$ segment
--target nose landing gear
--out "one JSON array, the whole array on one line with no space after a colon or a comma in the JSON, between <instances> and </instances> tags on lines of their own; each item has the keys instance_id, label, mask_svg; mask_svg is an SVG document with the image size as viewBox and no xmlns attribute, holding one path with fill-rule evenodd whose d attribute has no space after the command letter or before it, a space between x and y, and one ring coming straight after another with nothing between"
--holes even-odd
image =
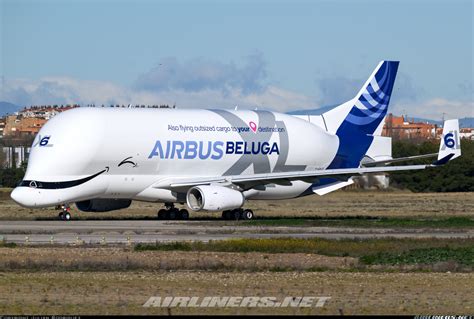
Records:
<instances>
[{"instance_id":1,"label":"nose landing gear","mask_svg":"<svg viewBox=\"0 0 474 319\"><path fill-rule=\"evenodd\" d=\"M172 203L165 203L165 209L160 209L158 213L158 219L161 220L185 220L189 219L189 212L185 209L181 209L175 208L174 204Z\"/></svg>"},{"instance_id":2,"label":"nose landing gear","mask_svg":"<svg viewBox=\"0 0 474 319\"><path fill-rule=\"evenodd\" d=\"M68 204L64 204L57 207L62 211L58 214L58 217L60 220L67 221L71 220L70 207Z\"/></svg>"}]
</instances>

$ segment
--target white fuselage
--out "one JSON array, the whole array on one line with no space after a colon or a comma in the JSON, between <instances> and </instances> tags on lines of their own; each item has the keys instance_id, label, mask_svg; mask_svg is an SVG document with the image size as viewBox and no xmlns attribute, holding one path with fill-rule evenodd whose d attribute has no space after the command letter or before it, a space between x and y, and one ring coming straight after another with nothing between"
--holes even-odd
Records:
<instances>
[{"instance_id":1,"label":"white fuselage","mask_svg":"<svg viewBox=\"0 0 474 319\"><path fill-rule=\"evenodd\" d=\"M339 138L306 121L286 114L263 111L189 110L165 109L79 108L64 112L49 121L40 131L33 145L24 179L30 187L17 187L14 198L21 198L20 204L30 207L44 207L96 198L117 198L161 202L184 202L181 193L158 186L168 179L214 176L239 175L278 172L325 169L333 160L339 145ZM245 194L247 199L271 199L298 197L311 183L298 181L285 185L277 185L249 190ZM89 178L86 182L74 183Z\"/></svg>"}]
</instances>

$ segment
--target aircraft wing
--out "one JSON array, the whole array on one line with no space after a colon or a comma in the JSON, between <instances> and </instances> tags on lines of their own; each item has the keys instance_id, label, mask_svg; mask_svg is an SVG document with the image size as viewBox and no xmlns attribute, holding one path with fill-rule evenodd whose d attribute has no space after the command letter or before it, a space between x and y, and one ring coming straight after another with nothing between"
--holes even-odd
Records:
<instances>
[{"instance_id":1,"label":"aircraft wing","mask_svg":"<svg viewBox=\"0 0 474 319\"><path fill-rule=\"evenodd\" d=\"M216 177L180 178L175 178L163 180L154 184L153 188L162 188L171 189L188 188L193 186L211 184L226 183L238 185L243 189L247 189L257 185L272 183L280 184L284 184L292 181L299 180L310 182L319 178L330 177L342 180L346 180L355 175L370 173L387 172L411 170L419 170L427 168L432 165L409 165L407 166L379 167L368 167L341 169L333 169L306 171L280 172L261 174L237 175L222 176Z\"/></svg>"},{"instance_id":2,"label":"aircraft wing","mask_svg":"<svg viewBox=\"0 0 474 319\"><path fill-rule=\"evenodd\" d=\"M414 160L426 158L429 158L438 156L438 153L430 153L432 154L427 154L419 155L404 157L385 160L375 161L369 161L363 162L360 164L364 167L371 167L387 165L394 163L399 162Z\"/></svg>"}]
</instances>

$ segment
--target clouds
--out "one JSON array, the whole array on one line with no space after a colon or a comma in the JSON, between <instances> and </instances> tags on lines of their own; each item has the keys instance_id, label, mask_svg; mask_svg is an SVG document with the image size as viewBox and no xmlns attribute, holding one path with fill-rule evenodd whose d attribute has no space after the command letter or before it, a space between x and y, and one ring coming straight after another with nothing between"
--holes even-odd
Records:
<instances>
[{"instance_id":1,"label":"clouds","mask_svg":"<svg viewBox=\"0 0 474 319\"><path fill-rule=\"evenodd\" d=\"M320 105L333 105L342 103L353 98L364 84L364 80L359 80L347 78L342 76L327 76L316 81L318 92L319 90L318 99Z\"/></svg>"},{"instance_id":2,"label":"clouds","mask_svg":"<svg viewBox=\"0 0 474 319\"><path fill-rule=\"evenodd\" d=\"M238 63L231 62L225 63L208 59L198 58L182 61L175 58L162 59L156 66L138 76L132 86L128 87L106 81L82 80L69 77L60 77L48 76L36 80L26 79L4 79L0 100L8 101L22 106L43 104L94 104L98 105L123 104L167 104L172 105L176 104L178 108L232 108L236 105L243 109L263 108L283 112L305 109L313 109L344 102L354 97L365 82L365 79L353 79L339 75L322 77L316 81L315 98L271 84L271 80L267 78L267 66L261 53L255 53L245 57ZM442 117L443 111L449 117L460 117L473 116L474 106L472 100L450 100L439 97L426 98L422 89L416 86L408 75L399 72L395 85L390 111L396 114L407 113L411 116L438 119ZM473 90L470 86L465 90Z\"/></svg>"},{"instance_id":3,"label":"clouds","mask_svg":"<svg viewBox=\"0 0 474 319\"><path fill-rule=\"evenodd\" d=\"M340 103L342 103L355 97L366 81L366 78L355 79L342 76L326 75L316 80L317 93L319 105L334 105ZM396 101L417 101L424 93L424 89L415 86L410 76L402 72L398 72L392 95L392 103Z\"/></svg>"},{"instance_id":4,"label":"clouds","mask_svg":"<svg viewBox=\"0 0 474 319\"><path fill-rule=\"evenodd\" d=\"M245 57L243 65L237 65L233 63L223 63L199 58L181 62L174 58L168 58L160 61L160 64L138 77L133 86L127 87L104 81L82 80L66 77L45 77L38 80L18 79L5 79L0 100L10 101L19 105L46 104L94 104L98 105L123 104L163 104L176 105L180 108L233 108L236 104L241 108L267 108L283 112L291 109L316 107L314 101L307 96L278 87L266 84L266 68L262 55L257 53Z\"/></svg>"},{"instance_id":5,"label":"clouds","mask_svg":"<svg viewBox=\"0 0 474 319\"><path fill-rule=\"evenodd\" d=\"M465 99L461 98L454 100L441 97L427 97L424 89L416 85L408 74L399 71L396 79L389 108L389 112L399 115L407 115L411 117L439 120L445 115L445 118L455 118L474 117L474 103L472 99ZM354 79L341 76L327 76L316 81L317 87L319 91L318 100L318 105L333 105L347 101L354 97L366 81L365 79ZM469 93L473 90L471 86L466 85L462 88Z\"/></svg>"},{"instance_id":6,"label":"clouds","mask_svg":"<svg viewBox=\"0 0 474 319\"><path fill-rule=\"evenodd\" d=\"M417 117L436 120L441 120L444 112L446 119L470 117L474 117L474 101L461 101L449 100L442 98L434 98L418 102L411 101L403 103L395 103L391 105L391 112L395 114L405 114L411 117Z\"/></svg>"},{"instance_id":7,"label":"clouds","mask_svg":"<svg viewBox=\"0 0 474 319\"><path fill-rule=\"evenodd\" d=\"M6 79L4 82L1 99L20 105L47 104L72 104L76 103L83 104L90 104L96 101L99 103L109 103L129 100L129 92L125 89L121 88L114 84L107 82L84 80L79 80L68 77L45 77L38 80L18 79Z\"/></svg>"},{"instance_id":8,"label":"clouds","mask_svg":"<svg viewBox=\"0 0 474 319\"><path fill-rule=\"evenodd\" d=\"M224 63L203 58L196 58L183 62L179 62L176 58L171 57L160 60L159 64L147 72L139 76L134 86L136 89L155 92L178 90L192 92L196 92L206 90L220 91L227 94L231 90L239 90L245 94L249 94L262 91L265 88L264 81L266 77L266 66L263 57L261 53L254 53L244 58L245 62L241 67L232 62L228 63Z\"/></svg>"},{"instance_id":9,"label":"clouds","mask_svg":"<svg viewBox=\"0 0 474 319\"><path fill-rule=\"evenodd\" d=\"M153 68L139 76L131 87L126 87L104 81L80 80L69 77L45 77L38 80L6 80L1 99L22 105L39 104L64 104L69 103L105 105L116 104L163 104L176 105L181 108L233 108L236 104L241 108L268 108L282 112L297 108L313 108L317 106L312 99L302 94L267 84L266 64L261 53L256 52L243 58L242 63L237 64L233 62L225 63L202 58L196 58L181 62L173 57L163 59Z\"/></svg>"}]
</instances>

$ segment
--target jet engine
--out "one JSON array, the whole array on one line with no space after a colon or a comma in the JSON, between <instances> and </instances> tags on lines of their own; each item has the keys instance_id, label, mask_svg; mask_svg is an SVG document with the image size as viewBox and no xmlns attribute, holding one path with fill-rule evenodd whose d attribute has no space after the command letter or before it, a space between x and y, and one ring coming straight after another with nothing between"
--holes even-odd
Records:
<instances>
[{"instance_id":1,"label":"jet engine","mask_svg":"<svg viewBox=\"0 0 474 319\"><path fill-rule=\"evenodd\" d=\"M189 189L186 196L187 204L191 210L196 211L204 210L211 211L219 211L240 208L244 203L245 198L240 191L220 186L212 186L205 185L201 186L196 186Z\"/></svg>"},{"instance_id":2,"label":"jet engine","mask_svg":"<svg viewBox=\"0 0 474 319\"><path fill-rule=\"evenodd\" d=\"M87 212L105 212L110 211L127 208L130 206L132 201L127 199L93 199L77 202L76 203L77 208L82 211Z\"/></svg>"}]
</instances>

